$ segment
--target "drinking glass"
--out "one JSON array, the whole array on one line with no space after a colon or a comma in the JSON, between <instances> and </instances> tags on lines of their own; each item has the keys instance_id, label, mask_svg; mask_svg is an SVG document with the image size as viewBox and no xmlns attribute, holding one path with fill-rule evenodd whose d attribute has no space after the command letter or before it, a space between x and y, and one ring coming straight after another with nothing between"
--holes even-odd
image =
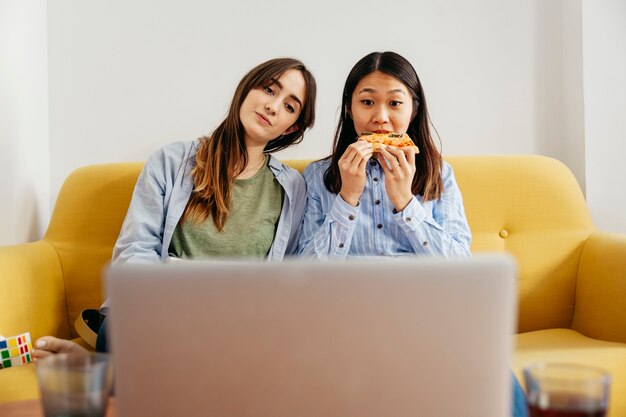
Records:
<instances>
[{"instance_id":1,"label":"drinking glass","mask_svg":"<svg viewBox=\"0 0 626 417\"><path fill-rule=\"evenodd\" d=\"M112 366L110 354L90 352L56 354L37 360L36 365L37 376L39 384L43 409L46 417L77 417L81 416L104 417L112 385Z\"/></svg>"},{"instance_id":2,"label":"drinking glass","mask_svg":"<svg viewBox=\"0 0 626 417\"><path fill-rule=\"evenodd\" d=\"M603 370L582 365L562 363L539 363L525 367L524 374L527 391L527 401L530 417L602 417L606 416L610 384L610 375Z\"/></svg>"}]
</instances>

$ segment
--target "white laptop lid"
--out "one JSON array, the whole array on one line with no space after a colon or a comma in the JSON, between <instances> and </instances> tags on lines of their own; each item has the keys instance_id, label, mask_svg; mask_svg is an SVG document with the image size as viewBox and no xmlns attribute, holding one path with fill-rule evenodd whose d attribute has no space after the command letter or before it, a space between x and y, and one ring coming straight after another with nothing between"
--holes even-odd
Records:
<instances>
[{"instance_id":1,"label":"white laptop lid","mask_svg":"<svg viewBox=\"0 0 626 417\"><path fill-rule=\"evenodd\" d=\"M272 264L264 262L193 262L164 265L112 267L107 273L111 307L110 332L115 361L118 416L122 417L191 416L317 417L324 416L358 417L389 416L466 417L505 416L510 413L511 374L509 368L515 319L515 267L510 257L500 255L453 261L430 258L404 258L386 262L379 260L340 262L291 261Z\"/></svg>"}]
</instances>

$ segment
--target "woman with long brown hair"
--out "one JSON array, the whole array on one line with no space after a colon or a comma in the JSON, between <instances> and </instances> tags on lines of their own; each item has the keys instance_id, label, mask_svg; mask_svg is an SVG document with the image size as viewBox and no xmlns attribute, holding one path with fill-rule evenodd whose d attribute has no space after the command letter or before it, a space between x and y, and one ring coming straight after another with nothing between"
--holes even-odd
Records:
<instances>
[{"instance_id":1,"label":"woman with long brown hair","mask_svg":"<svg viewBox=\"0 0 626 417\"><path fill-rule=\"evenodd\" d=\"M262 63L246 74L237 87L227 117L210 135L192 141L169 144L151 155L138 178L128 211L113 251L112 263L163 262L175 258L198 259L221 257L265 258L269 261L278 261L296 252L306 200L305 182L298 172L275 159L270 153L286 148L301 141L305 130L313 125L316 95L316 83L311 73L299 60L288 58L279 58ZM55 353L82 350L81 345L46 335L35 343L34 358L41 358ZM102 325L98 334L96 350L106 352L106 326Z\"/></svg>"},{"instance_id":2,"label":"woman with long brown hair","mask_svg":"<svg viewBox=\"0 0 626 417\"><path fill-rule=\"evenodd\" d=\"M430 122L423 88L414 67L404 58L393 52L374 52L361 59L350 71L344 87L340 119L336 131L333 153L327 158L309 165L303 174L307 185L308 200L303 229L300 238L301 255L329 259L377 255L394 256L425 254L469 257L471 236L464 211L462 198L451 167L444 161L432 138L429 126ZM364 132L408 134L419 149L419 154L388 147L375 154L371 143L356 140Z\"/></svg>"},{"instance_id":3,"label":"woman with long brown hair","mask_svg":"<svg viewBox=\"0 0 626 417\"><path fill-rule=\"evenodd\" d=\"M139 177L128 212L113 252L113 263L166 260L170 257L195 259L219 257L266 257L272 261L281 260L285 255L294 253L304 208L305 192L304 183L298 172L276 160L270 153L290 146L301 141L305 130L313 124L316 89L314 78L300 61L288 58L266 61L246 74L237 87L226 119L208 136L189 142L179 142L166 146L151 156Z\"/></svg>"}]
</instances>

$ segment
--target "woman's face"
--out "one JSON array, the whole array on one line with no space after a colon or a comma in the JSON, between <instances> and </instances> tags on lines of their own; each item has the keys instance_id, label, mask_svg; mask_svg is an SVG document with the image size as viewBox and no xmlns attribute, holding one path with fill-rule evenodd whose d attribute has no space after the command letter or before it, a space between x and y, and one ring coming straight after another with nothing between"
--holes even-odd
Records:
<instances>
[{"instance_id":1,"label":"woman's face","mask_svg":"<svg viewBox=\"0 0 626 417\"><path fill-rule=\"evenodd\" d=\"M357 134L367 131L381 133L389 132L406 133L412 119L413 111L412 96L405 84L398 79L394 77L379 71L374 71L361 79L357 85L352 95L351 106L351 114Z\"/></svg>"},{"instance_id":2,"label":"woman's face","mask_svg":"<svg viewBox=\"0 0 626 417\"><path fill-rule=\"evenodd\" d=\"M257 89L253 89L248 93L241 106L239 116L244 129L246 144L250 145L254 144L263 145L281 135L290 133L298 128L294 125L300 114L304 102L306 91L305 79L300 71L291 69L287 71L272 83Z\"/></svg>"}]
</instances>

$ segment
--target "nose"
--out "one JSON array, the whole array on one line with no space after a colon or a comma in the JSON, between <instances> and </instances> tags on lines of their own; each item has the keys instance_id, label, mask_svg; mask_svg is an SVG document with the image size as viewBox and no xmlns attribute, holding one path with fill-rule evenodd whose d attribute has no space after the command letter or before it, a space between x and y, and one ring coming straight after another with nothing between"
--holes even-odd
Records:
<instances>
[{"instance_id":1,"label":"nose","mask_svg":"<svg viewBox=\"0 0 626 417\"><path fill-rule=\"evenodd\" d=\"M379 106L374 113L373 116L372 122L382 128L382 126L388 123L389 122L389 118L387 110L384 106Z\"/></svg>"},{"instance_id":2,"label":"nose","mask_svg":"<svg viewBox=\"0 0 626 417\"><path fill-rule=\"evenodd\" d=\"M265 108L270 114L275 115L277 114L279 106L278 100L268 100L266 104L265 103Z\"/></svg>"}]
</instances>

